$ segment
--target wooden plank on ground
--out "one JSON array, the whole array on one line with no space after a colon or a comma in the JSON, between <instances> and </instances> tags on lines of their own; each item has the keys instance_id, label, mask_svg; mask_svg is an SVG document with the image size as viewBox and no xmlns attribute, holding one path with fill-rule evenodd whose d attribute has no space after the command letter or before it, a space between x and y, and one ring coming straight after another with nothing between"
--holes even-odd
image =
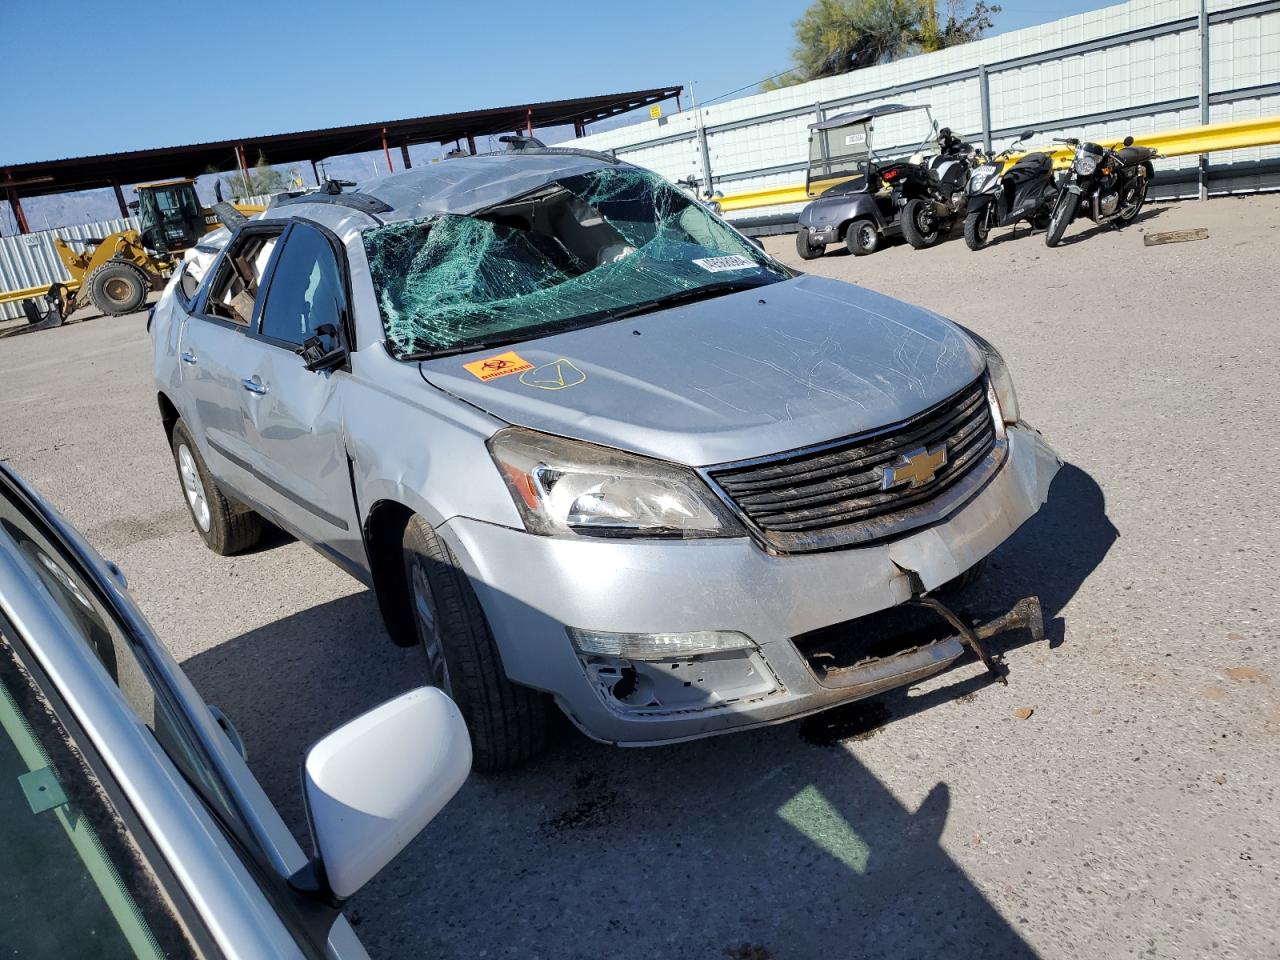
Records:
<instances>
[{"instance_id":1,"label":"wooden plank on ground","mask_svg":"<svg viewBox=\"0 0 1280 960\"><path fill-rule=\"evenodd\" d=\"M1144 245L1149 246L1206 239L1210 236L1207 228L1191 228L1191 229L1145 234L1144 239Z\"/></svg>"}]
</instances>

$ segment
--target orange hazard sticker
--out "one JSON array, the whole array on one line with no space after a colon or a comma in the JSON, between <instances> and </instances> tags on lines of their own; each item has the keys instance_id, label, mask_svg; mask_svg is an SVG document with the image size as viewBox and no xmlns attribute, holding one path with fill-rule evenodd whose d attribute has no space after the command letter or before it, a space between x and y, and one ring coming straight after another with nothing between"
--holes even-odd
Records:
<instances>
[{"instance_id":1,"label":"orange hazard sticker","mask_svg":"<svg viewBox=\"0 0 1280 960\"><path fill-rule=\"evenodd\" d=\"M481 381L487 381L533 369L533 365L512 351L498 355L464 364L465 369Z\"/></svg>"}]
</instances>

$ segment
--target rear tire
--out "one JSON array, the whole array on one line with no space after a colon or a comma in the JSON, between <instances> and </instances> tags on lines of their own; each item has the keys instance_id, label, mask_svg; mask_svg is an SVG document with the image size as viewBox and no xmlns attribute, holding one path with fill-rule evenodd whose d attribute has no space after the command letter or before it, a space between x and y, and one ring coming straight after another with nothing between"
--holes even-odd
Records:
<instances>
[{"instance_id":1,"label":"rear tire","mask_svg":"<svg viewBox=\"0 0 1280 960\"><path fill-rule=\"evenodd\" d=\"M966 217L964 224L964 235L967 246L974 251L982 250L988 243L990 228L987 221L989 209L985 208L971 212Z\"/></svg>"},{"instance_id":2,"label":"rear tire","mask_svg":"<svg viewBox=\"0 0 1280 960\"><path fill-rule=\"evenodd\" d=\"M845 240L848 249L854 256L865 256L873 253L880 247L880 232L870 220L860 219L852 222L847 228Z\"/></svg>"},{"instance_id":3,"label":"rear tire","mask_svg":"<svg viewBox=\"0 0 1280 960\"><path fill-rule=\"evenodd\" d=\"M144 304L149 290L149 282L144 272L132 264L124 261L112 260L102 265L85 278L84 285L92 302L101 313L112 316L119 316L135 312Z\"/></svg>"},{"instance_id":4,"label":"rear tire","mask_svg":"<svg viewBox=\"0 0 1280 960\"><path fill-rule=\"evenodd\" d=\"M808 261L824 256L826 244L814 244L810 242L808 228L800 227L796 235L796 245L797 253L801 259Z\"/></svg>"},{"instance_id":5,"label":"rear tire","mask_svg":"<svg viewBox=\"0 0 1280 960\"><path fill-rule=\"evenodd\" d=\"M1055 203L1045 237L1046 245L1051 248L1057 246L1073 218L1078 202L1078 195L1069 191L1064 191L1059 197Z\"/></svg>"},{"instance_id":6,"label":"rear tire","mask_svg":"<svg viewBox=\"0 0 1280 960\"><path fill-rule=\"evenodd\" d=\"M223 556L235 554L255 544L261 538L263 519L248 507L231 500L224 495L211 475L185 423L179 418L172 431L171 445L180 483L196 529L211 551Z\"/></svg>"},{"instance_id":7,"label":"rear tire","mask_svg":"<svg viewBox=\"0 0 1280 960\"><path fill-rule=\"evenodd\" d=\"M939 223L931 199L913 198L907 202L902 213L902 231L909 244L916 250L926 249L935 245L943 238L943 231Z\"/></svg>"},{"instance_id":8,"label":"rear tire","mask_svg":"<svg viewBox=\"0 0 1280 960\"><path fill-rule=\"evenodd\" d=\"M550 709L546 696L508 680L495 640L472 587L449 547L421 517L413 516L406 526L402 540L406 582L417 632L428 661L431 682L453 698L466 721L472 744L473 767L485 773L508 769L537 755L545 746Z\"/></svg>"}]
</instances>

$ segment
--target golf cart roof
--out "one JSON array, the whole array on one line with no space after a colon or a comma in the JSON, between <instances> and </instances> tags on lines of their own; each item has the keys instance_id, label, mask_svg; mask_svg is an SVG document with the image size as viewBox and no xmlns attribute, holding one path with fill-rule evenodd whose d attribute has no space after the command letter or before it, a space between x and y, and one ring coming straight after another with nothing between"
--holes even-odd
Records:
<instances>
[{"instance_id":1,"label":"golf cart roof","mask_svg":"<svg viewBox=\"0 0 1280 960\"><path fill-rule=\"evenodd\" d=\"M867 121L876 117L922 109L929 109L930 104L922 104L910 105L889 103L877 106L868 110L856 111L838 115L829 119L808 125L809 130L824 130L846 126Z\"/></svg>"}]
</instances>

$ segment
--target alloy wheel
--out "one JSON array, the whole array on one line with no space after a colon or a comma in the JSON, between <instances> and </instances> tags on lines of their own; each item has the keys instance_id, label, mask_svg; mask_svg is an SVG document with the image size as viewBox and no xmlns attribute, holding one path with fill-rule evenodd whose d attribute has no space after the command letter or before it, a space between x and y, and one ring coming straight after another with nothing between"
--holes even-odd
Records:
<instances>
[{"instance_id":1,"label":"alloy wheel","mask_svg":"<svg viewBox=\"0 0 1280 960\"><path fill-rule=\"evenodd\" d=\"M411 566L411 591L418 632L428 663L428 670L432 684L452 696L451 679L448 666L444 656L434 595L421 557L415 557Z\"/></svg>"},{"instance_id":2,"label":"alloy wheel","mask_svg":"<svg viewBox=\"0 0 1280 960\"><path fill-rule=\"evenodd\" d=\"M194 456L185 443L178 446L178 463L180 476L186 498L194 518L202 531L209 532L211 525L211 514L209 504Z\"/></svg>"}]
</instances>

